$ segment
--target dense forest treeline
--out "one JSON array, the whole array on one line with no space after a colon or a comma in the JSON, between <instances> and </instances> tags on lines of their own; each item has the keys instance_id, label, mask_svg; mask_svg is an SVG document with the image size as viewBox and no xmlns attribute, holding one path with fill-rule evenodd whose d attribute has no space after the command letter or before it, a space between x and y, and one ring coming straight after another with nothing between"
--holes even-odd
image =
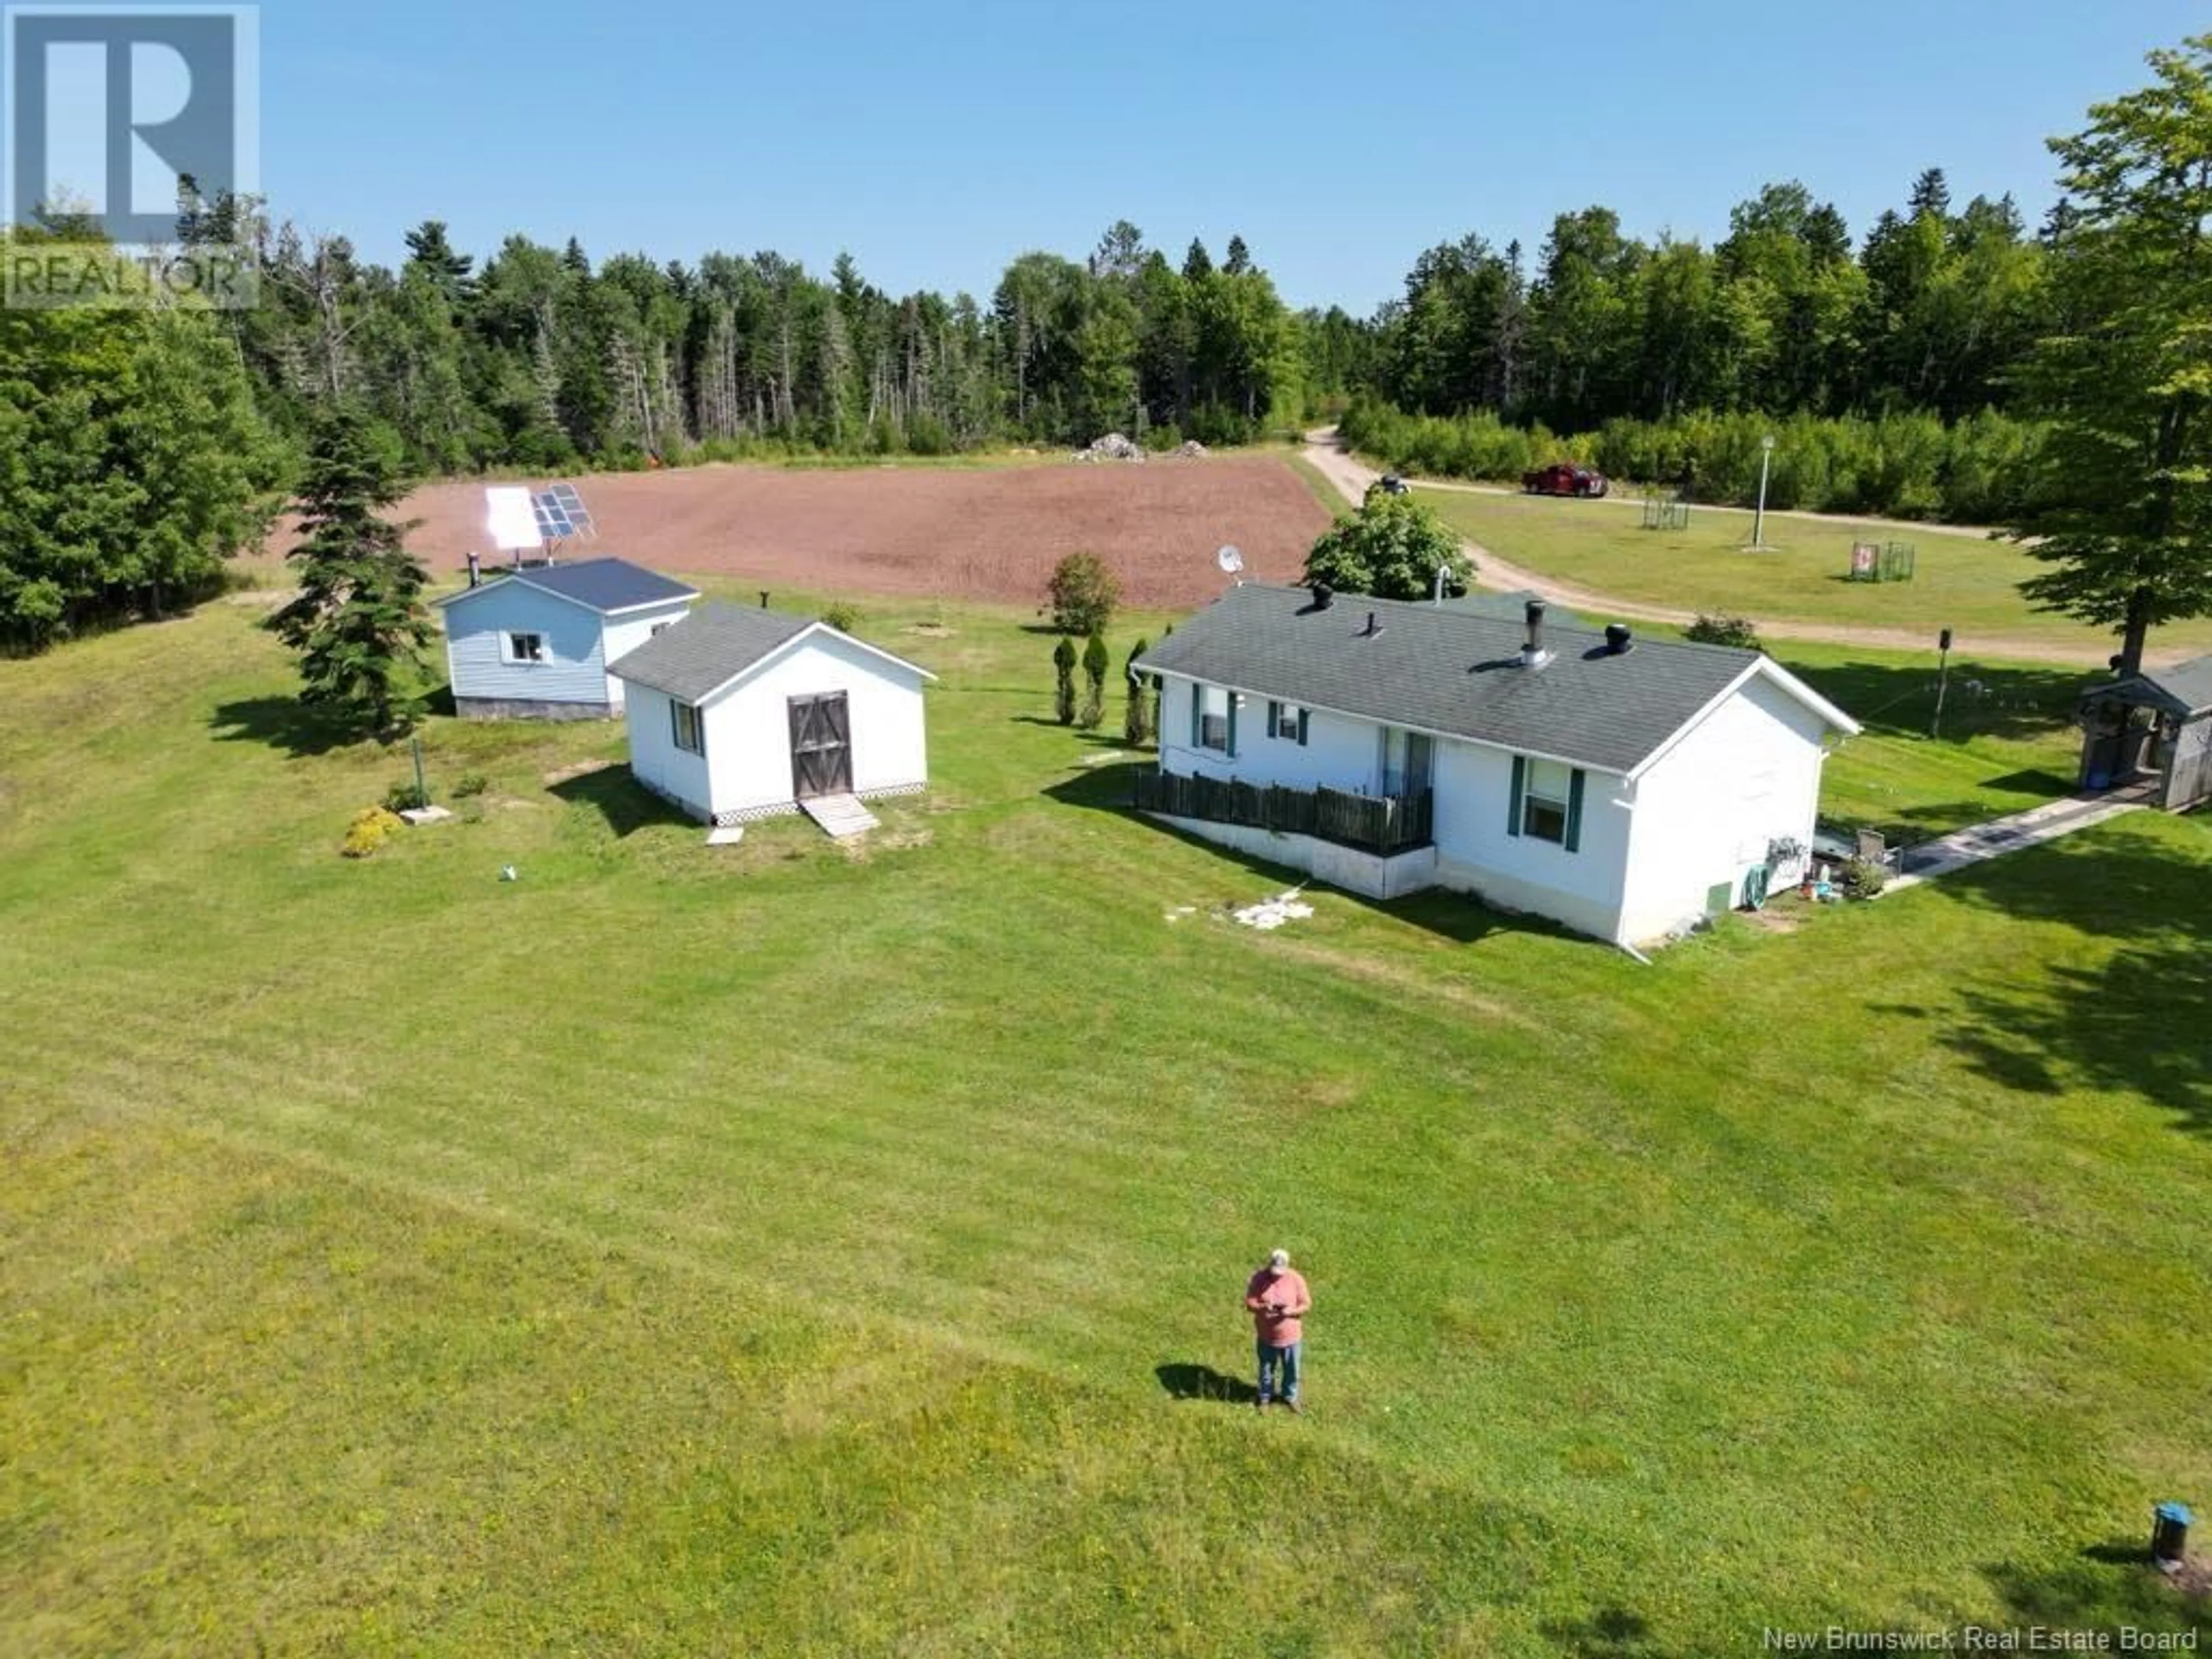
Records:
<instances>
[{"instance_id":1,"label":"dense forest treeline","mask_svg":"<svg viewBox=\"0 0 2212 1659\"><path fill-rule=\"evenodd\" d=\"M359 260L343 237L308 237L228 208L197 216L193 233L258 245L265 301L234 316L240 348L273 423L295 433L318 403L353 398L414 472L672 460L770 444L848 453L935 454L1010 441L1080 444L1108 430L1237 442L1304 402L1297 323L1238 238L1218 265L1197 241L1173 264L1126 222L1114 225L1085 261L1030 252L1012 261L988 301L926 292L896 297L870 283L847 254L822 277L777 253L708 253L691 265L623 253L595 265L576 240L558 250L512 236L479 265L433 220L406 234L407 257L396 272Z\"/></svg>"},{"instance_id":2,"label":"dense forest treeline","mask_svg":"<svg viewBox=\"0 0 2212 1659\"><path fill-rule=\"evenodd\" d=\"M777 253L708 253L691 264L510 239L480 261L429 220L409 232L396 270L361 259L347 240L270 222L258 202L186 200L179 242L248 245L258 252L263 301L247 311L11 312L0 318L0 421L13 456L0 491L0 637L27 645L206 586L289 484L317 412L345 406L404 474L560 471L790 451L937 454L1011 441L1075 446L1115 428L1153 443L1244 441L1322 412L1345 411L1355 439L1404 466L1504 477L1566 446L1631 478L1697 477L1705 496L1738 496L1763 422L1782 422L1774 498L1782 503L1987 520L2006 511L2007 470L2035 440L2007 410L2010 368L2047 325L2046 239L2027 234L2009 201L1977 198L1954 213L1942 174L1931 171L1854 246L1842 216L1795 183L1769 185L1735 210L1725 240L1637 241L1601 207L1560 215L1533 265L1473 234L1421 254L1400 298L1371 316L1289 308L1239 237L1215 258L1194 240L1174 259L1121 221L1081 260L1036 251L1013 258L988 296L887 294L842 255L823 276ZM67 222L13 235L83 234Z\"/></svg>"},{"instance_id":3,"label":"dense forest treeline","mask_svg":"<svg viewBox=\"0 0 2212 1659\"><path fill-rule=\"evenodd\" d=\"M1925 410L1948 423L2010 400L2009 373L2051 323L2047 243L2064 229L2064 208L2031 237L2011 199L1976 197L1955 212L1943 173L1931 168L1915 180L1901 209L1883 212L1855 252L1842 215L1796 183L1770 184L1732 210L1729 235L1711 247L1664 235L1650 244L1624 235L1612 210L1595 207L1559 216L1529 270L1516 243L1498 251L1474 234L1423 252L1407 277L1405 296L1382 307L1353 380L1412 414L1455 415L1486 410L1511 422L1541 422L1556 432L1589 432L1617 417L1661 422L1688 410L1824 416Z\"/></svg>"},{"instance_id":4,"label":"dense forest treeline","mask_svg":"<svg viewBox=\"0 0 2212 1659\"><path fill-rule=\"evenodd\" d=\"M1763 435L1777 437L1768 499L1780 506L1990 523L2014 516L2032 485L2040 426L2018 413L2014 370L2057 322L2048 262L2070 210L2063 205L2031 236L2010 198L1976 197L1954 212L1944 173L1932 168L1916 179L1901 208L1882 213L1856 250L1843 216L1796 182L1769 185L1733 210L1728 235L1711 247L1666 236L1649 244L1625 236L1607 208L1559 215L1530 270L1517 244L1498 250L1473 234L1422 253L1395 300L1352 343L1345 381L1358 391L1343 428L1354 444L1403 471L1504 479L1565 453L1620 477L1689 491L1699 499L1748 503L1757 491Z\"/></svg>"}]
</instances>

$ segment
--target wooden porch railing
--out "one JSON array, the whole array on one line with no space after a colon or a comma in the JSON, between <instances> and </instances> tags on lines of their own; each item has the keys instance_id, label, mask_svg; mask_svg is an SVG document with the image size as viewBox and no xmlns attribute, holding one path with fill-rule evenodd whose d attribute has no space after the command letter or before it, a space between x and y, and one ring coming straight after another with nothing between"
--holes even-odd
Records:
<instances>
[{"instance_id":1,"label":"wooden porch railing","mask_svg":"<svg viewBox=\"0 0 2212 1659\"><path fill-rule=\"evenodd\" d=\"M1323 788L1307 790L1153 771L1136 774L1133 802L1139 811L1309 836L1384 856L1430 843L1432 835L1432 791L1398 796L1369 796Z\"/></svg>"}]
</instances>

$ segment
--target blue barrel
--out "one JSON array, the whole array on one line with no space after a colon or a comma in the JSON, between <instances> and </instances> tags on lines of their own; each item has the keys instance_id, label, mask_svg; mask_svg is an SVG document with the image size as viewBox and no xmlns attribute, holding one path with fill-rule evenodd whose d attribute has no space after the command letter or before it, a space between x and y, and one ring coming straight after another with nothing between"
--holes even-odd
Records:
<instances>
[{"instance_id":1,"label":"blue barrel","mask_svg":"<svg viewBox=\"0 0 2212 1659\"><path fill-rule=\"evenodd\" d=\"M2161 1564L2178 1564L2185 1559L2188 1529L2194 1516L2185 1504L2169 1502L2155 1505L2154 1530L2151 1540L2151 1554L2154 1560Z\"/></svg>"}]
</instances>

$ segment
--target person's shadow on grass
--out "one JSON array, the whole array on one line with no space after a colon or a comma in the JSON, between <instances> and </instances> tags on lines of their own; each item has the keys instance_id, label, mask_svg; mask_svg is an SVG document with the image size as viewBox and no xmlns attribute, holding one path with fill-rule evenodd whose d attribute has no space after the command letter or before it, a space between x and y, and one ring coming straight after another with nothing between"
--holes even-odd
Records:
<instances>
[{"instance_id":1,"label":"person's shadow on grass","mask_svg":"<svg viewBox=\"0 0 2212 1659\"><path fill-rule=\"evenodd\" d=\"M1176 1400L1200 1400L1249 1406L1258 1397L1255 1383L1224 1375L1209 1366L1185 1362L1174 1362L1158 1365L1155 1374L1164 1389Z\"/></svg>"}]
</instances>

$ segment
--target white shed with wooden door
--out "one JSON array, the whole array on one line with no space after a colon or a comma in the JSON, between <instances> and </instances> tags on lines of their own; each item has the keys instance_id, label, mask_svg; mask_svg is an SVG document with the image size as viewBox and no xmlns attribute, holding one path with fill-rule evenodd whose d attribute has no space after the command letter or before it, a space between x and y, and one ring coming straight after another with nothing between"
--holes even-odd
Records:
<instances>
[{"instance_id":1,"label":"white shed with wooden door","mask_svg":"<svg viewBox=\"0 0 2212 1659\"><path fill-rule=\"evenodd\" d=\"M614 663L609 672L623 683L632 770L641 782L700 820L726 825L795 811L807 801L850 795L862 800L921 791L928 781L923 686L934 677L923 668L815 619L710 602Z\"/></svg>"}]
</instances>

